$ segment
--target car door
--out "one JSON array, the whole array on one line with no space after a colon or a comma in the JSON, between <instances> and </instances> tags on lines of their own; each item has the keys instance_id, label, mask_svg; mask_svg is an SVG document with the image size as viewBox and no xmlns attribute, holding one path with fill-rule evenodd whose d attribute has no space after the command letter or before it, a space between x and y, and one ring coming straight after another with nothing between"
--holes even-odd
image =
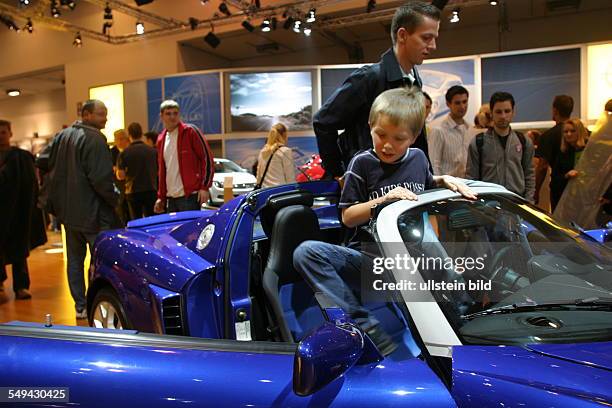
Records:
<instances>
[{"instance_id":1,"label":"car door","mask_svg":"<svg viewBox=\"0 0 612 408\"><path fill-rule=\"evenodd\" d=\"M427 406L446 407L455 405L447 390L421 359L413 358L402 361L384 360L378 363L355 366L342 376L310 396L300 397L293 392L292 383L295 345L263 342L243 342L231 340L213 340L139 333L132 331L119 332L111 330L76 327L46 327L34 324L0 324L0 389L26 387L67 387L69 401L55 402L53 406L116 407L161 407L190 406L257 407L358 406L362 407L397 406ZM36 403L22 402L19 406L41 406ZM6 390L0 397L6 401Z\"/></svg>"}]
</instances>

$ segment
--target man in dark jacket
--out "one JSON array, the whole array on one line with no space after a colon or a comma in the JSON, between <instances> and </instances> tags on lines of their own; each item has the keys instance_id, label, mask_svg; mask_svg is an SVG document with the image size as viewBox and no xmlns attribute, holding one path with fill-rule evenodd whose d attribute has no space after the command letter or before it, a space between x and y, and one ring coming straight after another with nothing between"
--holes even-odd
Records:
<instances>
[{"instance_id":1,"label":"man in dark jacket","mask_svg":"<svg viewBox=\"0 0 612 408\"><path fill-rule=\"evenodd\" d=\"M15 147L11 147L9 141L12 135L11 123L5 120L0 120L0 264L0 303L6 302L8 298L4 291L3 283L7 278L5 265L12 264L13 288L16 299L28 299L32 297L29 291L30 282L27 261L29 250L33 248L32 241L31 227L35 223L37 186L33 157L29 152Z\"/></svg>"},{"instance_id":2,"label":"man in dark jacket","mask_svg":"<svg viewBox=\"0 0 612 408\"><path fill-rule=\"evenodd\" d=\"M84 262L87 244L92 252L95 239L100 231L116 226L118 221L114 212L118 197L118 192L113 183L112 159L105 136L99 131L105 127L107 119L107 110L103 102L96 100L89 100L84 103L81 114L82 122L76 122L56 135L52 142L39 157L37 164L42 170L48 172L48 189L47 208L64 225L66 233L67 271L70 290L75 303L77 319L87 319L84 274Z\"/></svg>"},{"instance_id":3,"label":"man in dark jacket","mask_svg":"<svg viewBox=\"0 0 612 408\"><path fill-rule=\"evenodd\" d=\"M436 49L440 16L440 10L434 6L418 1L414 1L399 7L394 15L391 26L392 47L383 54L380 62L357 69L347 79L330 97L315 115L313 125L317 139L318 147L327 176L341 177L350 160L357 151L364 150L372 147L372 139L367 121L372 103L379 94L386 90L404 86L414 85L422 87L422 82L416 69L430 53ZM427 143L424 128L412 147L420 148L427 155ZM344 130L343 135L338 135L339 130Z\"/></svg>"}]
</instances>

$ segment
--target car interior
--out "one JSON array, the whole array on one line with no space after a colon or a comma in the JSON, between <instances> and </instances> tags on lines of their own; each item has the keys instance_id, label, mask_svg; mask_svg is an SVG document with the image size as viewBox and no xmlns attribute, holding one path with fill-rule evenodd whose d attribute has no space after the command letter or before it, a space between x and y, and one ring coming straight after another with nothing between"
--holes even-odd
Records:
<instances>
[{"instance_id":1,"label":"car interior","mask_svg":"<svg viewBox=\"0 0 612 408\"><path fill-rule=\"evenodd\" d=\"M293 266L293 253L299 244L307 240L319 240L335 244L341 244L345 235L345 229L339 223L337 227L320 229L317 213L318 209L312 207L316 201L311 191L299 190L270 196L259 214L259 219L265 236L253 239L251 255L250 293L252 305L251 329L253 340L262 340L288 342L298 342L311 331L323 324L325 320L312 290ZM376 302L363 305L374 314L388 334L392 336L397 344L403 345L392 355L397 356L402 354L415 355L415 345L402 315L393 302Z\"/></svg>"}]
</instances>

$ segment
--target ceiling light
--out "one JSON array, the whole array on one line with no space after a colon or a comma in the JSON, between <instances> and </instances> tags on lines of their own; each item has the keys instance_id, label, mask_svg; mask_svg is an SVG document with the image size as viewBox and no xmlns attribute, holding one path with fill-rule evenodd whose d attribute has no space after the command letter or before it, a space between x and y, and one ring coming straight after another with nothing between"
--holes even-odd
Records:
<instances>
[{"instance_id":1,"label":"ceiling light","mask_svg":"<svg viewBox=\"0 0 612 408\"><path fill-rule=\"evenodd\" d=\"M30 0L19 0L19 5L22 6L28 6L30 4Z\"/></svg>"},{"instance_id":2,"label":"ceiling light","mask_svg":"<svg viewBox=\"0 0 612 408\"><path fill-rule=\"evenodd\" d=\"M220 12L221 12L227 16L231 16L231 12L225 2L221 2L223 3L220 3L218 8Z\"/></svg>"},{"instance_id":3,"label":"ceiling light","mask_svg":"<svg viewBox=\"0 0 612 408\"><path fill-rule=\"evenodd\" d=\"M83 42L81 37L80 32L77 32L74 38L73 42L73 46L77 47L78 48L82 47Z\"/></svg>"},{"instance_id":4,"label":"ceiling light","mask_svg":"<svg viewBox=\"0 0 612 408\"><path fill-rule=\"evenodd\" d=\"M200 1L201 5L205 5L207 4L209 0L202 0Z\"/></svg>"},{"instance_id":5,"label":"ceiling light","mask_svg":"<svg viewBox=\"0 0 612 408\"><path fill-rule=\"evenodd\" d=\"M136 33L139 35L143 35L145 32L145 27L143 23L139 21L139 22L136 23Z\"/></svg>"},{"instance_id":6,"label":"ceiling light","mask_svg":"<svg viewBox=\"0 0 612 408\"><path fill-rule=\"evenodd\" d=\"M303 30L304 35L306 36L310 36L312 31L311 27L309 26L305 26Z\"/></svg>"},{"instance_id":7,"label":"ceiling light","mask_svg":"<svg viewBox=\"0 0 612 408\"><path fill-rule=\"evenodd\" d=\"M9 29L18 32L20 31L19 27L16 24L12 17L7 15L0 15L0 21Z\"/></svg>"},{"instance_id":8,"label":"ceiling light","mask_svg":"<svg viewBox=\"0 0 612 408\"><path fill-rule=\"evenodd\" d=\"M248 19L246 21L245 19L242 23L243 29L244 27L247 31L252 32L255 30L255 27L250 23Z\"/></svg>"},{"instance_id":9,"label":"ceiling light","mask_svg":"<svg viewBox=\"0 0 612 408\"><path fill-rule=\"evenodd\" d=\"M453 10L449 21L452 23L458 23L460 20L459 14L460 10L461 9L457 8Z\"/></svg>"},{"instance_id":10,"label":"ceiling light","mask_svg":"<svg viewBox=\"0 0 612 408\"><path fill-rule=\"evenodd\" d=\"M308 23L312 23L316 21L316 9L312 8L307 14L307 17L306 22Z\"/></svg>"},{"instance_id":11,"label":"ceiling light","mask_svg":"<svg viewBox=\"0 0 612 408\"><path fill-rule=\"evenodd\" d=\"M214 33L214 27L212 23L211 24L211 31L204 36L204 41L209 44L212 48L217 48L221 41Z\"/></svg>"},{"instance_id":12,"label":"ceiling light","mask_svg":"<svg viewBox=\"0 0 612 408\"><path fill-rule=\"evenodd\" d=\"M110 35L108 31L112 26L113 25L112 22L106 21L103 23L103 27L102 31L103 35Z\"/></svg>"},{"instance_id":13,"label":"ceiling light","mask_svg":"<svg viewBox=\"0 0 612 408\"><path fill-rule=\"evenodd\" d=\"M376 0L368 0L366 10L367 13L369 13L374 10L374 9L376 6Z\"/></svg>"},{"instance_id":14,"label":"ceiling light","mask_svg":"<svg viewBox=\"0 0 612 408\"><path fill-rule=\"evenodd\" d=\"M76 5L76 2L74 1L68 1L68 7L71 11L75 9Z\"/></svg>"},{"instance_id":15,"label":"ceiling light","mask_svg":"<svg viewBox=\"0 0 612 408\"><path fill-rule=\"evenodd\" d=\"M296 33L300 33L301 31L301 26L302 22L300 20L296 20L294 23L293 27L293 31Z\"/></svg>"},{"instance_id":16,"label":"ceiling light","mask_svg":"<svg viewBox=\"0 0 612 408\"><path fill-rule=\"evenodd\" d=\"M288 17L287 17L283 24L283 28L287 30L293 27L294 19L294 18L290 16Z\"/></svg>"},{"instance_id":17,"label":"ceiling light","mask_svg":"<svg viewBox=\"0 0 612 408\"><path fill-rule=\"evenodd\" d=\"M77 6L76 5L75 1L71 0L60 0L60 5L63 7L71 9L69 10L75 10L73 9Z\"/></svg>"},{"instance_id":18,"label":"ceiling light","mask_svg":"<svg viewBox=\"0 0 612 408\"><path fill-rule=\"evenodd\" d=\"M50 11L53 18L57 18L60 17L61 14L57 5L57 4L56 0L52 0L50 4Z\"/></svg>"},{"instance_id":19,"label":"ceiling light","mask_svg":"<svg viewBox=\"0 0 612 408\"><path fill-rule=\"evenodd\" d=\"M135 0L136 5L139 6L151 3L155 0Z\"/></svg>"},{"instance_id":20,"label":"ceiling light","mask_svg":"<svg viewBox=\"0 0 612 408\"><path fill-rule=\"evenodd\" d=\"M107 2L104 11L104 19L107 20L111 20L113 19L112 10Z\"/></svg>"},{"instance_id":21,"label":"ceiling light","mask_svg":"<svg viewBox=\"0 0 612 408\"><path fill-rule=\"evenodd\" d=\"M261 26L261 31L263 32L267 32L271 31L270 21L269 18L265 18L262 23Z\"/></svg>"},{"instance_id":22,"label":"ceiling light","mask_svg":"<svg viewBox=\"0 0 612 408\"><path fill-rule=\"evenodd\" d=\"M27 21L26 25L24 26L24 30L31 34L33 33L33 26L31 18L28 18Z\"/></svg>"},{"instance_id":23,"label":"ceiling light","mask_svg":"<svg viewBox=\"0 0 612 408\"><path fill-rule=\"evenodd\" d=\"M21 93L19 89L10 89L6 91L6 92L8 96L19 96Z\"/></svg>"},{"instance_id":24,"label":"ceiling light","mask_svg":"<svg viewBox=\"0 0 612 408\"><path fill-rule=\"evenodd\" d=\"M496 6L498 3L498 1L496 0L489 0L489 4L493 6Z\"/></svg>"}]
</instances>

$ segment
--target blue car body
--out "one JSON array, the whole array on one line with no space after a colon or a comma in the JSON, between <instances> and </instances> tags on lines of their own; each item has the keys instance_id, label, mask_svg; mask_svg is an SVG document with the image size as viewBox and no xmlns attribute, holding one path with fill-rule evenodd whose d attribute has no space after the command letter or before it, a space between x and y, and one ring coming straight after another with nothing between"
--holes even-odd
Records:
<instances>
[{"instance_id":1,"label":"blue car body","mask_svg":"<svg viewBox=\"0 0 612 408\"><path fill-rule=\"evenodd\" d=\"M383 359L369 340L345 315L318 302L302 281L284 286L279 294L293 339L289 341L271 341L276 327L255 328L256 314L253 273L258 247L266 244L269 233L262 224L264 207L275 197L306 191L322 201L314 209L320 229L326 237L339 237L341 230L336 204L340 192L336 182L312 182L261 190L234 199L216 211L197 211L155 216L131 222L126 229L100 233L93 254L88 293L88 313L93 316L100 293L112 294L122 315L123 331L100 328L53 326L16 322L0 326L0 387L69 387L70 403L55 402L53 406L122 407L226 406L231 407L346 407L414 406L423 407L553 406L560 407L602 406L612 404L612 341L516 345L461 344L449 348L451 355L438 356L404 305L367 304L400 346L397 351ZM19 406L41 406L22 402ZM206 240L203 230L212 231ZM296 235L302 226L295 225Z\"/></svg>"}]
</instances>

